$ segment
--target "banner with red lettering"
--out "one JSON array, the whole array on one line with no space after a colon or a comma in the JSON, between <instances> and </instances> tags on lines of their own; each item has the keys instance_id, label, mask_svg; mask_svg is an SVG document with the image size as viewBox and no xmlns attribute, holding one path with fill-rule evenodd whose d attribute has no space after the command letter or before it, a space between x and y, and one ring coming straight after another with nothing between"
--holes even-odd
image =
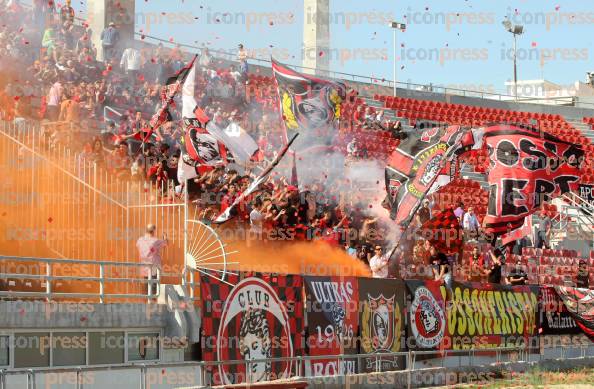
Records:
<instances>
[{"instance_id":1,"label":"banner with red lettering","mask_svg":"<svg viewBox=\"0 0 594 389\"><path fill-rule=\"evenodd\" d=\"M312 356L341 355L357 354L357 335L359 328L358 305L358 285L356 277L318 277L308 276L304 277L306 294L307 336L308 355ZM341 361L337 359L316 359L306 363L306 375L318 376L357 374L357 360L345 358Z\"/></svg>"},{"instance_id":2,"label":"banner with red lettering","mask_svg":"<svg viewBox=\"0 0 594 389\"><path fill-rule=\"evenodd\" d=\"M489 194L488 210L483 222L484 231L488 233L502 234L521 227L525 218L533 213L545 203L567 192L577 190L581 176L580 168L583 162L584 152L580 146L560 139L552 135L531 127L508 125L497 125L483 129L483 139L486 143L490 158L490 165L488 170Z\"/></svg>"}]
</instances>

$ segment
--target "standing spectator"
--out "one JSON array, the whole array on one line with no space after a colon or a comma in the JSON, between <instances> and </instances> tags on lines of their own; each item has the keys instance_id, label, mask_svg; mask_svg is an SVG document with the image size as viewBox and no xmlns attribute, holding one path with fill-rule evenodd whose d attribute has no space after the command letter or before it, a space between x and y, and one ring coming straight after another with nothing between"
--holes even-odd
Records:
<instances>
[{"instance_id":1,"label":"standing spectator","mask_svg":"<svg viewBox=\"0 0 594 389\"><path fill-rule=\"evenodd\" d=\"M115 56L116 47L119 41L119 32L116 28L115 23L111 22L107 28L103 30L100 37L102 42L103 52L103 57L105 62L110 62Z\"/></svg>"},{"instance_id":2,"label":"standing spectator","mask_svg":"<svg viewBox=\"0 0 594 389\"><path fill-rule=\"evenodd\" d=\"M374 250L374 254L369 261L369 264L374 278L388 278L389 259L386 254L383 254L383 249L380 245L376 245Z\"/></svg>"},{"instance_id":3,"label":"standing spectator","mask_svg":"<svg viewBox=\"0 0 594 389\"><path fill-rule=\"evenodd\" d=\"M423 225L423 224L431 219L431 215L430 202L428 199L424 199L421 208L418 210L417 215L417 222L419 226Z\"/></svg>"},{"instance_id":4,"label":"standing spectator","mask_svg":"<svg viewBox=\"0 0 594 389\"><path fill-rule=\"evenodd\" d=\"M68 22L72 25L74 23L75 13L74 9L71 6L71 0L66 0L66 3L61 7L60 12L60 20L61 24Z\"/></svg>"},{"instance_id":5,"label":"standing spectator","mask_svg":"<svg viewBox=\"0 0 594 389\"><path fill-rule=\"evenodd\" d=\"M540 223L537 232L536 237L535 248L549 248L550 237L552 224L551 219L543 209L540 214Z\"/></svg>"},{"instance_id":6,"label":"standing spectator","mask_svg":"<svg viewBox=\"0 0 594 389\"><path fill-rule=\"evenodd\" d=\"M459 223L462 224L463 222L463 218L465 213L464 209L464 205L462 201L458 202L457 207L454 211L454 215L458 218Z\"/></svg>"},{"instance_id":7,"label":"standing spectator","mask_svg":"<svg viewBox=\"0 0 594 389\"><path fill-rule=\"evenodd\" d=\"M468 266L468 280L472 282L482 282L484 273L484 263L483 256L480 252L479 248L476 245L473 249L469 259Z\"/></svg>"},{"instance_id":8,"label":"standing spectator","mask_svg":"<svg viewBox=\"0 0 594 389\"><path fill-rule=\"evenodd\" d=\"M77 97L71 97L73 98L68 98L62 101L60 109L59 121L65 121L70 123L77 124L79 121L80 104Z\"/></svg>"},{"instance_id":9,"label":"standing spectator","mask_svg":"<svg viewBox=\"0 0 594 389\"><path fill-rule=\"evenodd\" d=\"M54 58L56 46L56 36L54 28L50 26L45 29L42 39L42 46L46 51L47 57Z\"/></svg>"},{"instance_id":10,"label":"standing spectator","mask_svg":"<svg viewBox=\"0 0 594 389\"><path fill-rule=\"evenodd\" d=\"M150 281L156 279L162 266L162 260L161 251L167 244L167 238L165 234L163 234L163 240L156 238L156 226L152 224L147 225L145 236L139 238L136 245L139 252L140 262L148 266L142 267L142 274L148 281L148 294L154 296L157 294L157 284Z\"/></svg>"},{"instance_id":11,"label":"standing spectator","mask_svg":"<svg viewBox=\"0 0 594 389\"><path fill-rule=\"evenodd\" d=\"M141 65L141 54L137 49L133 48L128 48L123 52L120 63L120 67L125 71L129 78L131 86L137 82L138 73L140 69Z\"/></svg>"},{"instance_id":12,"label":"standing spectator","mask_svg":"<svg viewBox=\"0 0 594 389\"><path fill-rule=\"evenodd\" d=\"M237 60L239 61L240 65L240 72L243 76L243 80L247 83L248 75L248 62L247 64L248 55L247 51L244 47L243 44L239 44L238 47L239 50L237 56Z\"/></svg>"},{"instance_id":13,"label":"standing spectator","mask_svg":"<svg viewBox=\"0 0 594 389\"><path fill-rule=\"evenodd\" d=\"M210 66L211 62L211 57L208 48L203 48L201 52L201 54L200 58L198 62L199 65L204 68L208 68Z\"/></svg>"},{"instance_id":14,"label":"standing spectator","mask_svg":"<svg viewBox=\"0 0 594 389\"><path fill-rule=\"evenodd\" d=\"M60 106L62 95L63 89L62 85L58 79L51 87L48 95L47 110L48 119L53 122L59 120L60 110Z\"/></svg>"},{"instance_id":15,"label":"standing spectator","mask_svg":"<svg viewBox=\"0 0 594 389\"><path fill-rule=\"evenodd\" d=\"M473 207L469 207L467 212L464 214L463 221L463 228L470 238L470 240L476 240L478 236L478 233L480 225L478 219L474 213Z\"/></svg>"},{"instance_id":16,"label":"standing spectator","mask_svg":"<svg viewBox=\"0 0 594 389\"><path fill-rule=\"evenodd\" d=\"M249 215L250 223L250 235L248 241L248 245L251 239L255 239L259 241L263 240L262 239L263 227L264 216L262 212L263 208L263 204L261 198L257 198L254 202L254 206L252 210Z\"/></svg>"},{"instance_id":17,"label":"standing spectator","mask_svg":"<svg viewBox=\"0 0 594 389\"><path fill-rule=\"evenodd\" d=\"M578 288L584 288L588 289L589 287L589 279L588 264L586 260L580 260L577 275L576 284Z\"/></svg>"},{"instance_id":18,"label":"standing spectator","mask_svg":"<svg viewBox=\"0 0 594 389\"><path fill-rule=\"evenodd\" d=\"M491 258L491 264L488 271L488 282L495 284L501 284L502 269L501 269L503 261L503 255L499 249L488 251Z\"/></svg>"}]
</instances>

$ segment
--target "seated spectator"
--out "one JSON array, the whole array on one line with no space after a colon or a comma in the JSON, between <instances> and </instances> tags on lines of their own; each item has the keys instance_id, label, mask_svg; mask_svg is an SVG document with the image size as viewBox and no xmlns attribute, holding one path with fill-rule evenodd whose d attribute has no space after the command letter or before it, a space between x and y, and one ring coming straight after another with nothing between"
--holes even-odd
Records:
<instances>
[{"instance_id":1,"label":"seated spectator","mask_svg":"<svg viewBox=\"0 0 594 389\"><path fill-rule=\"evenodd\" d=\"M513 286L520 285L524 285L527 283L528 277L526 273L523 268L520 260L518 260L515 265L514 269L510 272L506 278L508 283Z\"/></svg>"},{"instance_id":2,"label":"seated spectator","mask_svg":"<svg viewBox=\"0 0 594 389\"><path fill-rule=\"evenodd\" d=\"M588 289L589 287L589 277L588 264L586 260L580 260L579 263L576 281L576 286L579 288L584 288Z\"/></svg>"}]
</instances>

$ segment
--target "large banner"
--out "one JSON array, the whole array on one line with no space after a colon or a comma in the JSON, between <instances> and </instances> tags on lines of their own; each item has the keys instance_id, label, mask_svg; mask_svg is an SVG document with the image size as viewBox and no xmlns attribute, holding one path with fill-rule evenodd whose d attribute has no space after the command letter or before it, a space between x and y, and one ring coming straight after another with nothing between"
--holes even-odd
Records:
<instances>
[{"instance_id":1,"label":"large banner","mask_svg":"<svg viewBox=\"0 0 594 389\"><path fill-rule=\"evenodd\" d=\"M303 280L301 276L276 276L260 274L251 274L241 279L232 275L228 280L235 287L208 276L201 276L202 310L202 343L203 361L242 360L246 363L224 365L212 370L209 384L222 385L259 382L289 377L294 374L295 366L289 362L249 362L255 360L298 356L303 355L302 347L303 315L302 284Z\"/></svg>"},{"instance_id":2,"label":"large banner","mask_svg":"<svg viewBox=\"0 0 594 389\"><path fill-rule=\"evenodd\" d=\"M583 332L580 329L553 287L549 286L544 286L540 288L539 300L540 304L540 319L541 335L556 335L579 334Z\"/></svg>"},{"instance_id":3,"label":"large banner","mask_svg":"<svg viewBox=\"0 0 594 389\"><path fill-rule=\"evenodd\" d=\"M522 226L525 218L533 213L544 204L569 191L576 191L582 174L580 170L584 160L584 151L579 145L560 139L554 136L526 126L498 125L484 128L483 138L489 152L490 162L488 173L489 191L489 201L487 213L483 221L483 228L485 232L499 235Z\"/></svg>"},{"instance_id":4,"label":"large banner","mask_svg":"<svg viewBox=\"0 0 594 389\"><path fill-rule=\"evenodd\" d=\"M527 344L533 336L538 336L538 287L520 286L516 287L476 283L454 283L451 291L447 291L444 285L434 281L406 281L411 295L411 305L409 311L409 347L413 349L474 349L517 346Z\"/></svg>"},{"instance_id":5,"label":"large banner","mask_svg":"<svg viewBox=\"0 0 594 389\"><path fill-rule=\"evenodd\" d=\"M305 277L305 288L307 299L307 345L311 356L339 355L357 354L357 336L359 327L358 306L358 285L356 277L315 277ZM343 360L341 364L337 359L316 359L306 365L308 375L319 376L354 374L358 373L356 360Z\"/></svg>"},{"instance_id":6,"label":"large banner","mask_svg":"<svg viewBox=\"0 0 594 389\"><path fill-rule=\"evenodd\" d=\"M538 286L505 286L492 284L472 283L454 283L452 293L452 301L447 312L447 336L450 340L449 348L454 349L509 347L515 347L529 344L537 346L538 342L529 342L538 336Z\"/></svg>"},{"instance_id":7,"label":"large banner","mask_svg":"<svg viewBox=\"0 0 594 389\"><path fill-rule=\"evenodd\" d=\"M360 321L360 354L370 354L361 360L360 372L388 371L399 370L406 368L404 357L388 357L380 355L383 353L404 351L405 347L404 337L405 321L404 313L405 305L405 286L403 281L392 279L382 279L358 278Z\"/></svg>"}]
</instances>

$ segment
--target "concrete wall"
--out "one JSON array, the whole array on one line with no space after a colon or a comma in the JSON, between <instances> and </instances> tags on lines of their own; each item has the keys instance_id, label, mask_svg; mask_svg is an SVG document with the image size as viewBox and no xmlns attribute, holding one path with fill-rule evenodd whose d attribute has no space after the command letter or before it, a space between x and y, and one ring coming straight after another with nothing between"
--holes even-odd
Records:
<instances>
[{"instance_id":1,"label":"concrete wall","mask_svg":"<svg viewBox=\"0 0 594 389\"><path fill-rule=\"evenodd\" d=\"M102 304L80 303L46 303L38 301L20 301L0 301L0 328L9 329L48 329L75 328L80 329L97 328L101 329L118 328L153 328L157 327L164 328L169 312L165 306L154 304L150 305L142 304Z\"/></svg>"}]
</instances>

